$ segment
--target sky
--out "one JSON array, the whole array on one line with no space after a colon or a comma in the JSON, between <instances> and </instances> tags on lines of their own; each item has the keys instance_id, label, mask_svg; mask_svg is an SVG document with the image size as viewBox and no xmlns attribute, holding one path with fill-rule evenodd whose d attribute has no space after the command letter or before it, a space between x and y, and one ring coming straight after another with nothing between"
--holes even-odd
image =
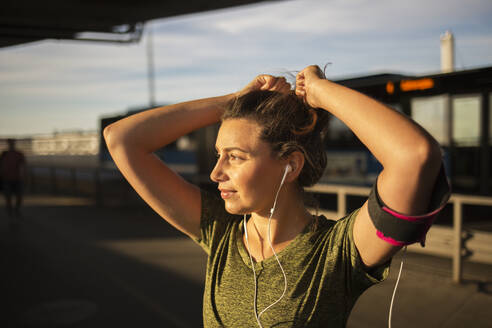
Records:
<instances>
[{"instance_id":1,"label":"sky","mask_svg":"<svg viewBox=\"0 0 492 328\"><path fill-rule=\"evenodd\" d=\"M263 73L282 75L296 72L311 64L322 66L330 62L326 70L327 78L332 79L360 76L384 72L420 75L440 72L440 35L449 30L454 34L456 51L455 65L457 70L492 66L492 0L419 0L405 1L383 0L292 0L277 1L151 21L145 25L153 30L154 61L156 78L156 103L165 104L225 94L238 90L257 75ZM147 33L138 44L115 44L60 40L47 40L24 45L0 49L0 136L19 136L75 130L98 130L100 118L125 112L129 109L149 106L149 96L147 76Z\"/></svg>"}]
</instances>

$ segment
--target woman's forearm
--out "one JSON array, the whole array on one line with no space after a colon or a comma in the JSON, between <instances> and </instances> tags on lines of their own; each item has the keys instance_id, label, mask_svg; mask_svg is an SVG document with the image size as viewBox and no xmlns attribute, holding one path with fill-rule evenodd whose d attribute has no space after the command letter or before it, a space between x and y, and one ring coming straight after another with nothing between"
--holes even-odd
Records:
<instances>
[{"instance_id":1,"label":"woman's forearm","mask_svg":"<svg viewBox=\"0 0 492 328\"><path fill-rule=\"evenodd\" d=\"M406 165L413 164L422 165L431 158L440 157L440 151L437 142L423 129L409 118L367 96L348 88L327 80L320 80L314 85L316 97L316 105L330 112L346 124L365 145L385 168L397 165Z\"/></svg>"},{"instance_id":2,"label":"woman's forearm","mask_svg":"<svg viewBox=\"0 0 492 328\"><path fill-rule=\"evenodd\" d=\"M235 98L235 94L230 94L224 96L202 99L156 108L132 115L109 125L104 131L104 136L109 148L123 145L127 148L137 149L146 153L150 153L174 141L180 137L202 127L218 122L226 106Z\"/></svg>"}]
</instances>

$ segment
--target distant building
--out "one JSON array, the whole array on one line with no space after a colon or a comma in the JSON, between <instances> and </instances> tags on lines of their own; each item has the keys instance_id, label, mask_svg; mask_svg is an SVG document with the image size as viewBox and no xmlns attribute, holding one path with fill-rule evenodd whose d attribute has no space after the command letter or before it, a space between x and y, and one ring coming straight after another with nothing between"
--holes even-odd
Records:
<instances>
[{"instance_id":1,"label":"distant building","mask_svg":"<svg viewBox=\"0 0 492 328\"><path fill-rule=\"evenodd\" d=\"M32 138L32 155L97 155L99 151L99 134L95 131L83 131L79 132L66 132L36 136Z\"/></svg>"},{"instance_id":2,"label":"distant building","mask_svg":"<svg viewBox=\"0 0 492 328\"><path fill-rule=\"evenodd\" d=\"M97 155L99 152L99 134L95 131L69 131L56 133L35 135L16 139L16 148L23 152L27 156L38 156L61 155L69 156L76 155ZM0 142L0 151L7 150L7 138L3 138L3 142Z\"/></svg>"}]
</instances>

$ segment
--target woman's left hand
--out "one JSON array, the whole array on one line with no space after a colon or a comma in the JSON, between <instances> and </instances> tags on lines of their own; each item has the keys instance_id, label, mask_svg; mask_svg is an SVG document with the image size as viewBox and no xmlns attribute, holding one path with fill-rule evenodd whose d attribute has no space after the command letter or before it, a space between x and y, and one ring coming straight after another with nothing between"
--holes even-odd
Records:
<instances>
[{"instance_id":1,"label":"woman's left hand","mask_svg":"<svg viewBox=\"0 0 492 328\"><path fill-rule=\"evenodd\" d=\"M322 106L319 104L315 86L318 81L325 79L324 73L321 70L318 65L312 65L305 68L297 74L296 79L296 85L295 92L297 96L301 98L310 106L314 108L318 108Z\"/></svg>"},{"instance_id":2,"label":"woman's left hand","mask_svg":"<svg viewBox=\"0 0 492 328\"><path fill-rule=\"evenodd\" d=\"M290 92L291 86L284 77L278 77L266 74L261 74L256 77L240 91L236 92L236 97L246 94L250 92L262 90L270 91L274 91L286 94Z\"/></svg>"}]
</instances>

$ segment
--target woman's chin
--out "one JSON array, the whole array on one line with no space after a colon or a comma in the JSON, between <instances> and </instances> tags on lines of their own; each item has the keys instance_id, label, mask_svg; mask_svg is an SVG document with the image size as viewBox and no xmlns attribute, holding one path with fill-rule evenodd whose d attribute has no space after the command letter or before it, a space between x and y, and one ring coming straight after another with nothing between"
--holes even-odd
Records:
<instances>
[{"instance_id":1,"label":"woman's chin","mask_svg":"<svg viewBox=\"0 0 492 328\"><path fill-rule=\"evenodd\" d=\"M238 210L234 209L230 209L226 207L226 211L230 214L235 215L243 215L248 213L245 211Z\"/></svg>"},{"instance_id":2,"label":"woman's chin","mask_svg":"<svg viewBox=\"0 0 492 328\"><path fill-rule=\"evenodd\" d=\"M235 206L231 204L228 204L227 200L225 204L225 209L229 214L236 215L242 215L251 213L252 212L248 209L240 207Z\"/></svg>"}]
</instances>

